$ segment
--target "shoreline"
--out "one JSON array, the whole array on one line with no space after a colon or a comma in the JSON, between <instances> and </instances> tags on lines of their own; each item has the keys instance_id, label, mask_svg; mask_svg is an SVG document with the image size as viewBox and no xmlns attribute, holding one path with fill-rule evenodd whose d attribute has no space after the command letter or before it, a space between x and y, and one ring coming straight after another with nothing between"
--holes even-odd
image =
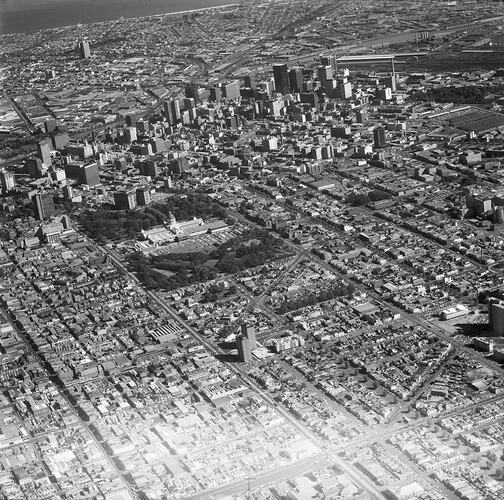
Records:
<instances>
[{"instance_id":1,"label":"shoreline","mask_svg":"<svg viewBox=\"0 0 504 500\"><path fill-rule=\"evenodd\" d=\"M163 18L166 16L174 16L206 11L216 9L220 9L239 6L244 2L235 2L233 3L228 3L224 4L179 11L168 12L155 14L144 15L128 17L120 17L112 19L99 21L93 21L89 22L43 28L41 28L35 31L20 32L6 33L0 33L0 38L8 36L30 35L44 31L64 29L72 28L80 26L88 26L125 21L148 18L157 18L155 17Z\"/></svg>"}]
</instances>

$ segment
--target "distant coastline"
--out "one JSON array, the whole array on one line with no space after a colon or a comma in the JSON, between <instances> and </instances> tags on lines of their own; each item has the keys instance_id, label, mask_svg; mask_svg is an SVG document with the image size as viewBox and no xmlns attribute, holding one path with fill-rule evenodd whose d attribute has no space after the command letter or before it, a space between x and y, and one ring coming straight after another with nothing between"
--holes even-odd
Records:
<instances>
[{"instance_id":1,"label":"distant coastline","mask_svg":"<svg viewBox=\"0 0 504 500\"><path fill-rule=\"evenodd\" d=\"M76 4L71 0L4 0L0 5L0 36L31 33L48 29L67 28L80 25L88 25L105 23L120 20L130 20L147 17L157 17L172 16L236 6L241 5L237 2L231 2L224 0L106 0L107 4L100 0L81 0L77 10L71 6ZM93 6L97 7L100 14L94 15ZM193 6L194 8L183 8Z\"/></svg>"}]
</instances>

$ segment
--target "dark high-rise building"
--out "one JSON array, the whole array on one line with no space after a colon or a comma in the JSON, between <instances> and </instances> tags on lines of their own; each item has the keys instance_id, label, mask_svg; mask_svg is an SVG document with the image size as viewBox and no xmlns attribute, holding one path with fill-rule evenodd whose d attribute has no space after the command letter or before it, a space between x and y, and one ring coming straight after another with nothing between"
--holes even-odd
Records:
<instances>
[{"instance_id":1,"label":"dark high-rise building","mask_svg":"<svg viewBox=\"0 0 504 500\"><path fill-rule=\"evenodd\" d=\"M329 66L334 67L334 60L335 62L334 56L322 56L321 55L320 60L321 65L325 66Z\"/></svg>"},{"instance_id":2,"label":"dark high-rise building","mask_svg":"<svg viewBox=\"0 0 504 500\"><path fill-rule=\"evenodd\" d=\"M31 199L32 201L35 217L39 220L43 220L53 215L56 213L54 205L53 197L52 193L46 192L48 193L40 193L33 195Z\"/></svg>"},{"instance_id":3,"label":"dark high-rise building","mask_svg":"<svg viewBox=\"0 0 504 500\"><path fill-rule=\"evenodd\" d=\"M70 163L65 165L65 174L67 178L73 179L77 180L79 184L86 184L91 187L95 186L100 184L99 171L97 162L85 165L83 164L76 164Z\"/></svg>"},{"instance_id":4,"label":"dark high-rise building","mask_svg":"<svg viewBox=\"0 0 504 500\"><path fill-rule=\"evenodd\" d=\"M85 59L89 58L91 54L89 42L86 40L82 40L79 44L79 55L81 59Z\"/></svg>"},{"instance_id":5,"label":"dark high-rise building","mask_svg":"<svg viewBox=\"0 0 504 500\"><path fill-rule=\"evenodd\" d=\"M385 128L383 127L378 127L373 130L373 136L374 144L375 148L381 148L385 146L386 144L386 139Z\"/></svg>"},{"instance_id":6,"label":"dark high-rise building","mask_svg":"<svg viewBox=\"0 0 504 500\"><path fill-rule=\"evenodd\" d=\"M247 338L243 337L237 337L237 343L238 357L241 362L250 362L252 359L251 347L250 342Z\"/></svg>"},{"instance_id":7,"label":"dark high-rise building","mask_svg":"<svg viewBox=\"0 0 504 500\"><path fill-rule=\"evenodd\" d=\"M122 191L114 192L114 203L116 208L122 210L131 210L137 206L137 200L135 191L130 191L126 192Z\"/></svg>"},{"instance_id":8,"label":"dark high-rise building","mask_svg":"<svg viewBox=\"0 0 504 500\"><path fill-rule=\"evenodd\" d=\"M209 98L211 102L212 101L217 102L222 100L222 90L220 85L210 89L210 94Z\"/></svg>"},{"instance_id":9,"label":"dark high-rise building","mask_svg":"<svg viewBox=\"0 0 504 500\"><path fill-rule=\"evenodd\" d=\"M317 70L318 75L318 79L320 80L322 86L325 86L327 81L332 80L333 78L333 71L332 66L326 65L328 66L319 66Z\"/></svg>"},{"instance_id":10,"label":"dark high-rise building","mask_svg":"<svg viewBox=\"0 0 504 500\"><path fill-rule=\"evenodd\" d=\"M127 169L126 159L123 157L122 157L114 160L114 167L116 171L122 171Z\"/></svg>"},{"instance_id":11,"label":"dark high-rise building","mask_svg":"<svg viewBox=\"0 0 504 500\"><path fill-rule=\"evenodd\" d=\"M42 161L38 158L30 158L25 161L25 168L27 172L30 176L32 178L40 178L43 176L43 172Z\"/></svg>"},{"instance_id":12,"label":"dark high-rise building","mask_svg":"<svg viewBox=\"0 0 504 500\"><path fill-rule=\"evenodd\" d=\"M186 85L185 90L185 94L186 98L191 98L195 100L198 100L199 96L198 88L198 84L190 83Z\"/></svg>"},{"instance_id":13,"label":"dark high-rise building","mask_svg":"<svg viewBox=\"0 0 504 500\"><path fill-rule=\"evenodd\" d=\"M319 102L319 98L317 94L313 93L301 93L300 96L300 101L303 103L309 104L312 108L317 108L318 110Z\"/></svg>"},{"instance_id":14,"label":"dark high-rise building","mask_svg":"<svg viewBox=\"0 0 504 500\"><path fill-rule=\"evenodd\" d=\"M303 92L303 74L301 68L292 68L288 73L289 82L290 90L293 92Z\"/></svg>"},{"instance_id":15,"label":"dark high-rise building","mask_svg":"<svg viewBox=\"0 0 504 500\"><path fill-rule=\"evenodd\" d=\"M244 86L247 88L255 89L256 83L255 79L255 75L254 73L250 73L244 77Z\"/></svg>"},{"instance_id":16,"label":"dark high-rise building","mask_svg":"<svg viewBox=\"0 0 504 500\"><path fill-rule=\"evenodd\" d=\"M136 201L138 206L142 206L147 205L150 203L151 199L150 192L148 188L146 187L141 187L143 188L138 188L136 191Z\"/></svg>"},{"instance_id":17,"label":"dark high-rise building","mask_svg":"<svg viewBox=\"0 0 504 500\"><path fill-rule=\"evenodd\" d=\"M235 115L228 117L225 119L226 127L229 129L236 129L240 126L239 125L238 117Z\"/></svg>"},{"instance_id":18,"label":"dark high-rise building","mask_svg":"<svg viewBox=\"0 0 504 500\"><path fill-rule=\"evenodd\" d=\"M171 99L164 102L164 107L165 115L170 125L175 125L179 121L181 116L180 109L180 105L178 100Z\"/></svg>"},{"instance_id":19,"label":"dark high-rise building","mask_svg":"<svg viewBox=\"0 0 504 500\"><path fill-rule=\"evenodd\" d=\"M152 178L158 177L161 172L161 168L156 160L148 159L142 162L141 162L139 166L140 174L145 176L149 176Z\"/></svg>"},{"instance_id":20,"label":"dark high-rise building","mask_svg":"<svg viewBox=\"0 0 504 500\"><path fill-rule=\"evenodd\" d=\"M288 93L290 89L289 85L288 70L287 64L274 64L273 67L273 72L275 87L276 92L284 93Z\"/></svg>"},{"instance_id":21,"label":"dark high-rise building","mask_svg":"<svg viewBox=\"0 0 504 500\"><path fill-rule=\"evenodd\" d=\"M196 106L196 100L193 98L189 98L185 97L183 101L183 105L185 110L189 110L195 108Z\"/></svg>"},{"instance_id":22,"label":"dark high-rise building","mask_svg":"<svg viewBox=\"0 0 504 500\"><path fill-rule=\"evenodd\" d=\"M46 120L44 123L45 132L48 134L52 133L57 130L57 121L54 119L48 119L50 120Z\"/></svg>"},{"instance_id":23,"label":"dark high-rise building","mask_svg":"<svg viewBox=\"0 0 504 500\"><path fill-rule=\"evenodd\" d=\"M171 172L175 173L176 174L181 174L186 171L189 167L189 162L187 158L188 157L181 157L171 161L170 164Z\"/></svg>"}]
</instances>

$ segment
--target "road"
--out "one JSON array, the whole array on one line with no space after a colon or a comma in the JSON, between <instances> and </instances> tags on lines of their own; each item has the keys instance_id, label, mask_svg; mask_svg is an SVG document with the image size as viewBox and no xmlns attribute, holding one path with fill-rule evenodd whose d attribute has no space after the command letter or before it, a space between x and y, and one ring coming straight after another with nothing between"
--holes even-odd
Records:
<instances>
[{"instance_id":1,"label":"road","mask_svg":"<svg viewBox=\"0 0 504 500\"><path fill-rule=\"evenodd\" d=\"M287 465L250 478L250 490L262 487L272 486L279 483L307 473L316 468L320 468L332 465L326 458L316 454L316 456L299 461L294 464ZM249 486L249 479L245 478L220 487L203 490L194 495L187 497L190 500L210 500L223 498L223 497L241 493L248 490Z\"/></svg>"}]
</instances>

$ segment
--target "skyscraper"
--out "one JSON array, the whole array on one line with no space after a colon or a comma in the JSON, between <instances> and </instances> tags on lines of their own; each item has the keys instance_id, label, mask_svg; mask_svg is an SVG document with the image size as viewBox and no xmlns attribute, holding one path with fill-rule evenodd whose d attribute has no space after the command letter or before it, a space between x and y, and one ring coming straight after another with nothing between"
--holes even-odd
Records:
<instances>
[{"instance_id":1,"label":"skyscraper","mask_svg":"<svg viewBox=\"0 0 504 500\"><path fill-rule=\"evenodd\" d=\"M180 105L178 100L170 99L164 103L164 112L169 124L172 125L176 124L180 119L181 115L180 110Z\"/></svg>"},{"instance_id":2,"label":"skyscraper","mask_svg":"<svg viewBox=\"0 0 504 500\"><path fill-rule=\"evenodd\" d=\"M43 170L42 161L38 158L30 158L25 161L25 168L27 172L30 176L32 178L41 178L43 175Z\"/></svg>"},{"instance_id":3,"label":"skyscraper","mask_svg":"<svg viewBox=\"0 0 504 500\"><path fill-rule=\"evenodd\" d=\"M119 191L114 193L114 203L116 208L120 210L133 210L137 205L136 191L132 190L127 192L123 191Z\"/></svg>"},{"instance_id":4,"label":"skyscraper","mask_svg":"<svg viewBox=\"0 0 504 500\"><path fill-rule=\"evenodd\" d=\"M303 76L301 68L292 68L288 73L289 82L290 90L293 92L298 92L298 93L303 91Z\"/></svg>"},{"instance_id":5,"label":"skyscraper","mask_svg":"<svg viewBox=\"0 0 504 500\"><path fill-rule=\"evenodd\" d=\"M131 144L133 142L137 141L137 131L136 127L132 126L125 128L124 133L125 139L127 144Z\"/></svg>"},{"instance_id":6,"label":"skyscraper","mask_svg":"<svg viewBox=\"0 0 504 500\"><path fill-rule=\"evenodd\" d=\"M238 81L234 81L224 85L223 89L225 98L235 100L239 99L240 95L240 88L239 83Z\"/></svg>"},{"instance_id":7,"label":"skyscraper","mask_svg":"<svg viewBox=\"0 0 504 500\"><path fill-rule=\"evenodd\" d=\"M79 44L79 55L81 59L85 59L89 58L91 54L90 51L90 46L88 41L86 40L82 40Z\"/></svg>"},{"instance_id":8,"label":"skyscraper","mask_svg":"<svg viewBox=\"0 0 504 500\"><path fill-rule=\"evenodd\" d=\"M52 193L48 192L44 192L33 195L31 198L35 215L38 220L43 220L47 218L56 213L54 205Z\"/></svg>"},{"instance_id":9,"label":"skyscraper","mask_svg":"<svg viewBox=\"0 0 504 500\"><path fill-rule=\"evenodd\" d=\"M273 72L275 87L276 92L285 93L289 92L290 89L289 84L288 72L288 68L286 64L274 64L273 67Z\"/></svg>"},{"instance_id":10,"label":"skyscraper","mask_svg":"<svg viewBox=\"0 0 504 500\"><path fill-rule=\"evenodd\" d=\"M4 170L3 169L0 173L0 180L2 192L2 196L6 194L10 191L14 189L15 185L15 177L13 173L8 172Z\"/></svg>"},{"instance_id":11,"label":"skyscraper","mask_svg":"<svg viewBox=\"0 0 504 500\"><path fill-rule=\"evenodd\" d=\"M319 66L317 70L319 80L320 80L322 86L325 86L327 81L333 79L333 71L332 66L326 65L327 66L322 65L324 66Z\"/></svg>"},{"instance_id":12,"label":"skyscraper","mask_svg":"<svg viewBox=\"0 0 504 500\"><path fill-rule=\"evenodd\" d=\"M352 95L352 87L351 82L348 82L346 78L344 78L338 82L338 87L339 97L342 99L349 99Z\"/></svg>"},{"instance_id":13,"label":"skyscraper","mask_svg":"<svg viewBox=\"0 0 504 500\"><path fill-rule=\"evenodd\" d=\"M489 304L489 322L492 329L493 334L497 336L504 336L504 302L496 299L491 298Z\"/></svg>"},{"instance_id":14,"label":"skyscraper","mask_svg":"<svg viewBox=\"0 0 504 500\"><path fill-rule=\"evenodd\" d=\"M251 347L250 342L247 338L243 337L237 337L237 343L238 357L240 361L248 363L252 360Z\"/></svg>"},{"instance_id":15,"label":"skyscraper","mask_svg":"<svg viewBox=\"0 0 504 500\"><path fill-rule=\"evenodd\" d=\"M95 162L90 164L82 166L81 169L80 180L82 184L85 184L91 187L98 185L101 183L99 175L99 169L98 164Z\"/></svg>"},{"instance_id":16,"label":"skyscraper","mask_svg":"<svg viewBox=\"0 0 504 500\"><path fill-rule=\"evenodd\" d=\"M254 73L250 73L244 77L244 85L247 89L248 88L254 89L256 86L255 75Z\"/></svg>"},{"instance_id":17,"label":"skyscraper","mask_svg":"<svg viewBox=\"0 0 504 500\"><path fill-rule=\"evenodd\" d=\"M246 338L249 341L250 345L250 349L253 350L257 348L257 343L256 338L255 331L254 327L246 325L247 324L242 324L241 329L242 336Z\"/></svg>"},{"instance_id":18,"label":"skyscraper","mask_svg":"<svg viewBox=\"0 0 504 500\"><path fill-rule=\"evenodd\" d=\"M144 187L136 189L136 197L137 205L140 206L148 205L149 204L151 200L150 191L147 187Z\"/></svg>"},{"instance_id":19,"label":"skyscraper","mask_svg":"<svg viewBox=\"0 0 504 500\"><path fill-rule=\"evenodd\" d=\"M37 145L38 155L44 165L48 167L52 165L51 150L52 152L52 143L51 139L45 139L38 142Z\"/></svg>"},{"instance_id":20,"label":"skyscraper","mask_svg":"<svg viewBox=\"0 0 504 500\"><path fill-rule=\"evenodd\" d=\"M222 90L220 84L210 89L210 95L209 100L215 102L219 102L222 98Z\"/></svg>"},{"instance_id":21,"label":"skyscraper","mask_svg":"<svg viewBox=\"0 0 504 500\"><path fill-rule=\"evenodd\" d=\"M385 146L386 142L386 138L385 131L384 127L378 127L373 130L373 136L374 144L375 148L381 148Z\"/></svg>"},{"instance_id":22,"label":"skyscraper","mask_svg":"<svg viewBox=\"0 0 504 500\"><path fill-rule=\"evenodd\" d=\"M325 66L329 66L334 67L334 56L322 56L321 55L320 60L321 65Z\"/></svg>"}]
</instances>

